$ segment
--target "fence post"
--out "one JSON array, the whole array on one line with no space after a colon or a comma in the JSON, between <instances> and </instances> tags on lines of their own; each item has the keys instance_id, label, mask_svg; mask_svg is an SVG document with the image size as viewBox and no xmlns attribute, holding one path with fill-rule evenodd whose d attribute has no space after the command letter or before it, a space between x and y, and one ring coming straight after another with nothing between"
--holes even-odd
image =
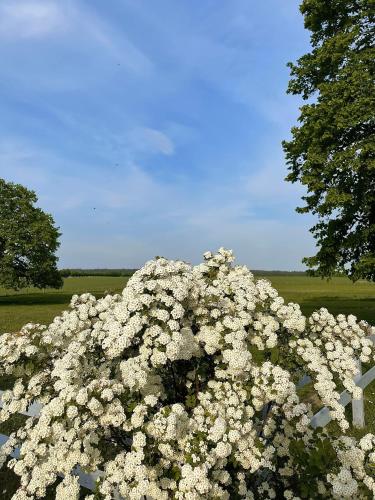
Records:
<instances>
[{"instance_id":1,"label":"fence post","mask_svg":"<svg viewBox=\"0 0 375 500\"><path fill-rule=\"evenodd\" d=\"M359 428L363 428L365 425L364 407L364 403L363 392L361 399L352 399L352 406L353 426ZM358 359L356 362L359 370L357 375L352 379L356 384L362 376L362 370L361 361Z\"/></svg>"}]
</instances>

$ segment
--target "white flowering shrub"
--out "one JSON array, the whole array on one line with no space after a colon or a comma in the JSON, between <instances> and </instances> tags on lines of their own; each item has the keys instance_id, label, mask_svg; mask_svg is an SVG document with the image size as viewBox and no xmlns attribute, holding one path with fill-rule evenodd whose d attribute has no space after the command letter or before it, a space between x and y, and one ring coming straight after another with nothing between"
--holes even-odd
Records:
<instances>
[{"instance_id":1,"label":"white flowering shrub","mask_svg":"<svg viewBox=\"0 0 375 500\"><path fill-rule=\"evenodd\" d=\"M285 303L268 281L255 279L247 267L233 266L232 252L220 248L217 254L205 253L205 262L195 267L186 263L160 258L149 262L132 276L121 295L108 295L100 300L89 294L72 297L71 307L48 326L26 325L19 334L3 334L0 338L0 374L14 377L14 388L4 392L0 421L5 422L14 412L25 411L34 399L43 403L39 419L30 417L1 450L3 462L15 446L20 446L20 459L6 462L20 478L20 486L13 498L19 500L44 497L47 486L56 484L56 498L62 500L79 498L79 484L72 471L78 465L86 472L102 469L103 474L91 499L141 499L144 495L157 499L223 499L374 498L375 436L368 434L359 441L345 435L349 425L339 401L339 393L344 386L355 398L362 395L352 380L357 371L354 355L365 362L373 361L372 342L366 338L373 330L353 316L333 316L322 308L306 320L297 304ZM316 392L342 430L342 437L332 437L323 429L315 430L310 426L311 408L299 400L296 385L303 373L310 374ZM65 476L62 482L57 481L59 475Z\"/></svg>"}]
</instances>

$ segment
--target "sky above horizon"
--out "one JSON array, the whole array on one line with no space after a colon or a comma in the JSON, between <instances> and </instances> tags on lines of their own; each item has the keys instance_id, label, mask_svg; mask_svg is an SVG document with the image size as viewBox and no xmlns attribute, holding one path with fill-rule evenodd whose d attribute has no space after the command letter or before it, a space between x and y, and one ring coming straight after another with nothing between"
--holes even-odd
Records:
<instances>
[{"instance_id":1,"label":"sky above horizon","mask_svg":"<svg viewBox=\"0 0 375 500\"><path fill-rule=\"evenodd\" d=\"M314 241L308 230L314 219L294 212L304 191L302 187L285 182L286 166L280 141L290 137L290 127L296 123L300 99L285 94L290 72L285 65L309 50L309 38L296 0L268 0L264 2L197 0L187 2L139 0L16 0L2 0L0 7L0 176L35 190L41 207L52 214L62 233L59 267L137 267L156 255L199 263L203 252L223 246L234 250L238 262L256 269L302 270L301 258L314 253Z\"/></svg>"}]
</instances>

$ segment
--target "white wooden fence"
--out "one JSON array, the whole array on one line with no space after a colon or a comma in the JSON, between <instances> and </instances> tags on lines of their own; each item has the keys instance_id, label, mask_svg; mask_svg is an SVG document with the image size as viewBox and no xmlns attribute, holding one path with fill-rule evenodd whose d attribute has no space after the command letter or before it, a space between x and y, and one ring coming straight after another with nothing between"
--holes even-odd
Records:
<instances>
[{"instance_id":1,"label":"white wooden fence","mask_svg":"<svg viewBox=\"0 0 375 500\"><path fill-rule=\"evenodd\" d=\"M340 404L344 407L352 401L353 426L357 427L364 427L365 423L364 404L363 396L358 400L352 400L351 394L345 390L340 394ZM92 473L86 473L78 466L74 471L74 475L78 475L80 485L90 490L94 490L98 478L103 475L103 471L99 470ZM356 385L364 389L375 379L375 365L362 376L361 362L358 360L359 371L358 375L354 378ZM331 420L330 412L329 408L324 407L311 418L311 424L313 428L326 426ZM30 406L26 412L20 413L27 416L33 416L38 417L41 405L36 402ZM304 376L298 384L299 388L304 386L312 380L309 376ZM9 436L0 433L0 447L5 444ZM19 458L19 447L12 453L12 457ZM375 334L369 337L375 343ZM2 403L0 399L0 408L2 407ZM4 391L0 391L0 396Z\"/></svg>"}]
</instances>

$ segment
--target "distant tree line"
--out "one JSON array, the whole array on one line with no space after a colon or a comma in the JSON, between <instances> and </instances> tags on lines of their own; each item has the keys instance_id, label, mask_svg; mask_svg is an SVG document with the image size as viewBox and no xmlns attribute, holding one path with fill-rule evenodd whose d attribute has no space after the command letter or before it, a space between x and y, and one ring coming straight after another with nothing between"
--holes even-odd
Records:
<instances>
[{"instance_id":1,"label":"distant tree line","mask_svg":"<svg viewBox=\"0 0 375 500\"><path fill-rule=\"evenodd\" d=\"M307 272L303 271L291 271L271 270L251 270L252 273L256 276L277 275L298 275L305 276Z\"/></svg>"},{"instance_id":2,"label":"distant tree line","mask_svg":"<svg viewBox=\"0 0 375 500\"><path fill-rule=\"evenodd\" d=\"M128 277L132 276L137 269L61 269L59 271L61 278L72 277L99 276L120 277Z\"/></svg>"},{"instance_id":3,"label":"distant tree line","mask_svg":"<svg viewBox=\"0 0 375 500\"><path fill-rule=\"evenodd\" d=\"M252 270L251 272L256 276L268 276L277 275L284 276L282 275L291 276L321 276L313 270L307 269L309 270L303 271L291 271L269 270ZM332 277L337 277L346 276L345 272L342 272L338 270L334 273L333 273Z\"/></svg>"},{"instance_id":4,"label":"distant tree line","mask_svg":"<svg viewBox=\"0 0 375 500\"><path fill-rule=\"evenodd\" d=\"M137 269L62 269L59 271L61 278L74 277L97 276L118 277L128 277L132 276ZM302 276L315 275L311 270L305 271L292 271L270 270L252 270L252 273L256 276L268 276L277 275L298 276ZM336 272L334 276L344 276L345 273Z\"/></svg>"}]
</instances>

